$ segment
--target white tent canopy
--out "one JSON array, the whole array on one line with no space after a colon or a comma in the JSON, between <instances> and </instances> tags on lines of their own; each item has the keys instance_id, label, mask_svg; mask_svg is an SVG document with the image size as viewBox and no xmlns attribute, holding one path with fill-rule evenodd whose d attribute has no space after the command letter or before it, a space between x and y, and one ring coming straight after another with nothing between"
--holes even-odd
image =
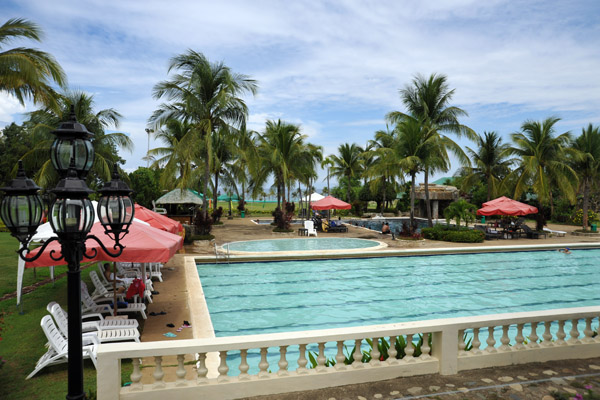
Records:
<instances>
[{"instance_id":1,"label":"white tent canopy","mask_svg":"<svg viewBox=\"0 0 600 400\"><path fill-rule=\"evenodd\" d=\"M317 201L322 200L325 196L322 195L316 192L315 192L310 195L310 201L313 202ZM302 198L303 203L304 202L308 202L309 200L309 196L305 196L307 197Z\"/></svg>"},{"instance_id":2,"label":"white tent canopy","mask_svg":"<svg viewBox=\"0 0 600 400\"><path fill-rule=\"evenodd\" d=\"M31 242L38 243L42 243L56 236L49 222L46 222L38 227L34 236L32 237ZM21 304L23 282L23 278L25 269L25 262L18 255L17 297L17 305ZM92 201L93 208L95 212L95 223L99 223L99 219L97 213L97 201ZM147 222L134 218L134 221L150 226ZM50 270L51 279L54 280L54 267L52 266Z\"/></svg>"}]
</instances>

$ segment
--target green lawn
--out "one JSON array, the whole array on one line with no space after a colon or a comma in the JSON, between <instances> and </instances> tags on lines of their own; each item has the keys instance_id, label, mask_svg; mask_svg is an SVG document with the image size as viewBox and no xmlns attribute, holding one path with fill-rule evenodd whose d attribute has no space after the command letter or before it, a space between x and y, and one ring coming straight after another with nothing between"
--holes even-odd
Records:
<instances>
[{"instance_id":1,"label":"green lawn","mask_svg":"<svg viewBox=\"0 0 600 400\"><path fill-rule=\"evenodd\" d=\"M64 276L53 284L48 284L40 287L23 297L24 314L20 315L16 306L16 299L11 299L0 302L0 314L4 312L4 323L1 327L0 336L0 355L6 362L0 369L0 398L5 400L14 399L64 399L67 392L67 363L45 368L29 381L25 381L25 377L33 370L39 357L45 353L44 345L47 341L40 325L41 318L47 314L46 307L47 303L53 300L66 307L67 299L67 280ZM16 290L17 260L15 250L18 243L7 233L0 233L0 293L8 293ZM91 361L86 360L84 366L85 391L96 391L96 371ZM131 372L131 363L123 365L123 381L129 381L128 377ZM48 276L47 268L39 268L37 272L38 281ZM35 281L31 270L26 270L25 286ZM90 285L88 276L91 269L83 269L82 278ZM67 269L64 267L57 272Z\"/></svg>"}]
</instances>

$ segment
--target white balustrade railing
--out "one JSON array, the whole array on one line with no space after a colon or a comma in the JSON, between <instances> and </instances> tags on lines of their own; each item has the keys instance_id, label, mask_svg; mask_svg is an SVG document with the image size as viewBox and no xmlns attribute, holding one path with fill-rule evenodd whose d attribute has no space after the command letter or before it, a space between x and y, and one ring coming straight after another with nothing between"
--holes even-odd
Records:
<instances>
[{"instance_id":1,"label":"white balustrade railing","mask_svg":"<svg viewBox=\"0 0 600 400\"><path fill-rule=\"evenodd\" d=\"M577 308L412 322L362 327L206 339L101 345L98 351L97 380L98 399L161 399L168 397L229 399L304 390L389 379L401 376L432 374L454 374L462 370L553 360L600 357L600 336L596 336L600 307ZM124 358L134 360L130 386L121 387L121 362ZM163 357L176 357L175 373L172 380L165 380ZM152 368L151 383L142 383L140 358L146 358L146 368ZM196 362L186 366L185 359Z\"/></svg>"}]
</instances>

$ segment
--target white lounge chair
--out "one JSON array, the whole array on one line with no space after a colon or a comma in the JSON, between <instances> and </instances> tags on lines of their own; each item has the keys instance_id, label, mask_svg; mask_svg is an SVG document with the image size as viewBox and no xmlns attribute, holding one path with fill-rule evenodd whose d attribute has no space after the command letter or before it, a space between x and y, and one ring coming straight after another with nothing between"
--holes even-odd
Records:
<instances>
[{"instance_id":1,"label":"white lounge chair","mask_svg":"<svg viewBox=\"0 0 600 400\"><path fill-rule=\"evenodd\" d=\"M565 231L553 230L546 227L544 227L543 230L551 235L555 235L560 237L564 237L565 236L567 232Z\"/></svg>"},{"instance_id":2,"label":"white lounge chair","mask_svg":"<svg viewBox=\"0 0 600 400\"><path fill-rule=\"evenodd\" d=\"M120 341L134 341L139 342L139 331L135 328L122 328L118 329L103 330L99 329L83 333L83 337L92 336L96 337L98 342L102 343ZM68 338L68 319L59 304L55 304L51 309L50 312L58 328L65 338Z\"/></svg>"},{"instance_id":3,"label":"white lounge chair","mask_svg":"<svg viewBox=\"0 0 600 400\"><path fill-rule=\"evenodd\" d=\"M307 231L307 236L314 235L316 238L317 234L317 230L314 227L314 222L310 220L306 220L308 221L304 221L304 227Z\"/></svg>"},{"instance_id":4,"label":"white lounge chair","mask_svg":"<svg viewBox=\"0 0 600 400\"><path fill-rule=\"evenodd\" d=\"M89 276L91 280L94 287L94 290L91 296L93 300L106 299L112 299L114 296L112 286L110 291L106 288L100 279L96 271L91 271ZM124 302L124 293L117 293L117 299Z\"/></svg>"},{"instance_id":5,"label":"white lounge chair","mask_svg":"<svg viewBox=\"0 0 600 400\"><path fill-rule=\"evenodd\" d=\"M91 297L87 289L87 285L82 280L81 285L82 313L106 313L113 314L113 307L108 304L97 304ZM126 308L117 308L117 313L121 313L138 312L142 315L143 319L148 319L145 312L146 308L146 305L142 303L129 303ZM110 299L107 299L103 301L110 301Z\"/></svg>"},{"instance_id":6,"label":"white lounge chair","mask_svg":"<svg viewBox=\"0 0 600 400\"><path fill-rule=\"evenodd\" d=\"M150 279L154 278L158 278L160 282L163 282L162 274L161 269L163 265L162 263L149 263L150 275Z\"/></svg>"},{"instance_id":7,"label":"white lounge chair","mask_svg":"<svg viewBox=\"0 0 600 400\"><path fill-rule=\"evenodd\" d=\"M105 319L103 315L99 313L82 314L82 331L84 332L101 330L120 329L137 329L139 325L138 321L134 319ZM48 304L47 308L48 312L51 312L52 308L56 306L63 314L67 319L68 315L64 309L57 303L53 301Z\"/></svg>"},{"instance_id":8,"label":"white lounge chair","mask_svg":"<svg viewBox=\"0 0 600 400\"><path fill-rule=\"evenodd\" d=\"M59 330L49 314L41 319L41 326L48 340L49 346L47 351L38 361L34 370L25 379L29 379L38 373L42 369L48 366L68 362L68 343L66 339ZM84 338L84 345L82 349L84 358L90 358L96 368L96 354L98 342L95 338L91 337Z\"/></svg>"}]
</instances>

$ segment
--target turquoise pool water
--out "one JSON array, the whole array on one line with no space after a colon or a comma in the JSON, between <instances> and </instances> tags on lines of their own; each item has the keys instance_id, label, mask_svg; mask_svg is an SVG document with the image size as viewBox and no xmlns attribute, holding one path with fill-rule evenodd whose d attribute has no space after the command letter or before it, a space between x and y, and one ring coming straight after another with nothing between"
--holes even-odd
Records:
<instances>
[{"instance_id":1,"label":"turquoise pool water","mask_svg":"<svg viewBox=\"0 0 600 400\"><path fill-rule=\"evenodd\" d=\"M452 317L597 305L600 301L600 267L597 261L600 257L600 250L574 250L571 255L550 251L384 258L220 264L216 265L199 265L198 270L216 335L223 336L355 326Z\"/></svg>"},{"instance_id":2,"label":"turquoise pool water","mask_svg":"<svg viewBox=\"0 0 600 400\"><path fill-rule=\"evenodd\" d=\"M378 246L379 242L371 240L351 238L290 238L288 239L272 239L234 242L224 245L225 248L229 247L230 251L257 252L300 251L335 250L363 249Z\"/></svg>"}]
</instances>

